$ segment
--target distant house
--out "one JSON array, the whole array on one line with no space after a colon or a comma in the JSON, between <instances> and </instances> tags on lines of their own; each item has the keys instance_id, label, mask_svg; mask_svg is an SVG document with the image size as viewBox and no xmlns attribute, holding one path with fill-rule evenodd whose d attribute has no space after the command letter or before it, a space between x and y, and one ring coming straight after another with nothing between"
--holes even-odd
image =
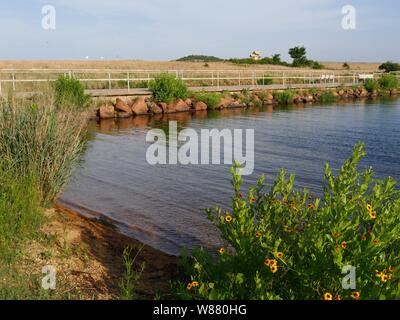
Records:
<instances>
[{"instance_id":1,"label":"distant house","mask_svg":"<svg viewBox=\"0 0 400 320\"><path fill-rule=\"evenodd\" d=\"M256 61L261 60L262 56L261 57L261 52L259 51L254 51L250 54L250 58Z\"/></svg>"}]
</instances>

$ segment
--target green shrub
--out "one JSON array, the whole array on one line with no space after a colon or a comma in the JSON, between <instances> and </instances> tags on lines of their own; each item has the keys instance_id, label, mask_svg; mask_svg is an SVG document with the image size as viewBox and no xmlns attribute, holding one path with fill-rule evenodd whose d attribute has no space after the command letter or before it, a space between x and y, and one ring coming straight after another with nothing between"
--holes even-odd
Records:
<instances>
[{"instance_id":1,"label":"green shrub","mask_svg":"<svg viewBox=\"0 0 400 320\"><path fill-rule=\"evenodd\" d=\"M38 180L34 173L28 171L24 176L11 164L2 159L0 162L0 265L13 263L20 250L20 247L23 242L33 238L38 231L42 221L43 217L40 207L41 199L41 194L38 187Z\"/></svg>"},{"instance_id":2,"label":"green shrub","mask_svg":"<svg viewBox=\"0 0 400 320\"><path fill-rule=\"evenodd\" d=\"M290 89L280 92L275 92L273 93L274 99L275 100L280 104L291 104L293 101L295 93L291 90Z\"/></svg>"},{"instance_id":3,"label":"green shrub","mask_svg":"<svg viewBox=\"0 0 400 320\"><path fill-rule=\"evenodd\" d=\"M382 89L384 89L389 90L398 88L399 84L399 82L396 76L391 74L384 74L378 81Z\"/></svg>"},{"instance_id":4,"label":"green shrub","mask_svg":"<svg viewBox=\"0 0 400 320\"><path fill-rule=\"evenodd\" d=\"M387 61L379 66L380 71L381 70L384 70L386 72L391 72L400 71L400 64L389 61Z\"/></svg>"},{"instance_id":5,"label":"green shrub","mask_svg":"<svg viewBox=\"0 0 400 320\"><path fill-rule=\"evenodd\" d=\"M369 92L373 92L379 90L380 86L378 81L373 79L367 79L364 84L365 89Z\"/></svg>"},{"instance_id":6,"label":"green shrub","mask_svg":"<svg viewBox=\"0 0 400 320\"><path fill-rule=\"evenodd\" d=\"M332 103L337 101L339 99L330 91L323 91L320 96L319 100L323 103Z\"/></svg>"},{"instance_id":7,"label":"green shrub","mask_svg":"<svg viewBox=\"0 0 400 320\"><path fill-rule=\"evenodd\" d=\"M54 105L58 108L63 107L76 109L81 110L85 109L89 105L90 101L90 97L84 93L85 90L82 84L78 80L64 76L60 76L53 84L54 96Z\"/></svg>"},{"instance_id":8,"label":"green shrub","mask_svg":"<svg viewBox=\"0 0 400 320\"><path fill-rule=\"evenodd\" d=\"M79 113L62 110L50 105L43 107L34 104L29 106L21 105L11 105L2 101L0 105L0 154L12 164L14 175L24 177L32 172L39 178L39 186L44 202L53 201L69 178L72 168L76 165L85 146L85 127L88 120Z\"/></svg>"},{"instance_id":9,"label":"green shrub","mask_svg":"<svg viewBox=\"0 0 400 320\"><path fill-rule=\"evenodd\" d=\"M209 109L215 109L218 107L222 97L222 95L218 93L199 92L194 94L194 96L196 100L203 102L207 105Z\"/></svg>"},{"instance_id":10,"label":"green shrub","mask_svg":"<svg viewBox=\"0 0 400 320\"><path fill-rule=\"evenodd\" d=\"M273 79L268 77L268 75L266 76L262 77L264 78L257 79L257 85L272 85L273 83Z\"/></svg>"},{"instance_id":11,"label":"green shrub","mask_svg":"<svg viewBox=\"0 0 400 320\"><path fill-rule=\"evenodd\" d=\"M162 73L157 75L154 80L150 82L150 90L152 91L155 102L161 102L170 103L177 99L186 99L188 96L188 90L186 84L182 80L178 79L173 75L166 73Z\"/></svg>"},{"instance_id":12,"label":"green shrub","mask_svg":"<svg viewBox=\"0 0 400 320\"><path fill-rule=\"evenodd\" d=\"M302 300L341 299L345 300L360 299L397 299L400 295L399 279L400 211L400 196L394 179L375 180L371 168L361 172L356 168L365 153L361 144L355 148L350 159L345 162L335 178L328 164L325 168L326 185L323 199L312 199L306 189L302 192L294 191L294 174L288 180L283 169L268 193L264 191L264 177L260 178L256 186L250 188L248 196L241 194L242 179L232 168L234 192L231 209L226 211L219 208L207 210L208 216L220 231L224 244L215 254L199 249L194 251L192 259L183 259L183 266L187 268L187 282L178 286L179 297L186 299L237 299L250 300L267 299ZM349 274L347 266L356 267L356 289L345 289L342 285L344 277Z\"/></svg>"}]
</instances>

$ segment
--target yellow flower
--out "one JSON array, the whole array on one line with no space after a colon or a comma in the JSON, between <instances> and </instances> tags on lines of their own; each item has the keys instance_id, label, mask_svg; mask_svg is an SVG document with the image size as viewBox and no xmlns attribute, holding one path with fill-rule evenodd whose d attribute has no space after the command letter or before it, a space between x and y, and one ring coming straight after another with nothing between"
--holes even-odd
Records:
<instances>
[{"instance_id":1,"label":"yellow flower","mask_svg":"<svg viewBox=\"0 0 400 320\"><path fill-rule=\"evenodd\" d=\"M256 232L256 237L259 238L262 236L262 233L259 231Z\"/></svg>"},{"instance_id":2,"label":"yellow flower","mask_svg":"<svg viewBox=\"0 0 400 320\"><path fill-rule=\"evenodd\" d=\"M198 287L199 286L199 282L195 281L192 282L192 287Z\"/></svg>"},{"instance_id":3,"label":"yellow flower","mask_svg":"<svg viewBox=\"0 0 400 320\"><path fill-rule=\"evenodd\" d=\"M339 301L343 300L342 299L341 295L336 295L338 296L335 296L334 300Z\"/></svg>"},{"instance_id":4,"label":"yellow flower","mask_svg":"<svg viewBox=\"0 0 400 320\"><path fill-rule=\"evenodd\" d=\"M265 265L270 267L275 266L277 266L277 261L274 259L265 259L264 263Z\"/></svg>"},{"instance_id":5,"label":"yellow flower","mask_svg":"<svg viewBox=\"0 0 400 320\"><path fill-rule=\"evenodd\" d=\"M373 210L373 208L371 204L367 204L366 209L367 207L368 212L372 212Z\"/></svg>"},{"instance_id":6,"label":"yellow flower","mask_svg":"<svg viewBox=\"0 0 400 320\"><path fill-rule=\"evenodd\" d=\"M352 299L355 300L359 300L360 296L361 296L360 293L361 292L353 292L351 295Z\"/></svg>"},{"instance_id":7,"label":"yellow flower","mask_svg":"<svg viewBox=\"0 0 400 320\"><path fill-rule=\"evenodd\" d=\"M191 290L193 286L192 283L190 283L187 285L187 289L190 290Z\"/></svg>"},{"instance_id":8,"label":"yellow flower","mask_svg":"<svg viewBox=\"0 0 400 320\"><path fill-rule=\"evenodd\" d=\"M377 213L374 211L370 211L372 212L369 212L370 217L372 220L376 220L377 218Z\"/></svg>"},{"instance_id":9,"label":"yellow flower","mask_svg":"<svg viewBox=\"0 0 400 320\"><path fill-rule=\"evenodd\" d=\"M251 203L255 203L256 202L256 198L254 197L250 197L250 201Z\"/></svg>"},{"instance_id":10,"label":"yellow flower","mask_svg":"<svg viewBox=\"0 0 400 320\"><path fill-rule=\"evenodd\" d=\"M226 222L231 222L233 220L232 216L228 215L227 214L225 218Z\"/></svg>"},{"instance_id":11,"label":"yellow flower","mask_svg":"<svg viewBox=\"0 0 400 320\"><path fill-rule=\"evenodd\" d=\"M276 273L278 270L278 269L277 265L272 265L270 266L270 270L272 273Z\"/></svg>"},{"instance_id":12,"label":"yellow flower","mask_svg":"<svg viewBox=\"0 0 400 320\"><path fill-rule=\"evenodd\" d=\"M325 293L323 297L323 300L328 300L326 301L331 300L333 299L333 297L331 293Z\"/></svg>"},{"instance_id":13,"label":"yellow flower","mask_svg":"<svg viewBox=\"0 0 400 320\"><path fill-rule=\"evenodd\" d=\"M220 255L221 253L221 255L225 253L225 248L221 247L223 248L220 248L218 251Z\"/></svg>"},{"instance_id":14,"label":"yellow flower","mask_svg":"<svg viewBox=\"0 0 400 320\"><path fill-rule=\"evenodd\" d=\"M385 283L389 280L389 276L385 274L384 273L381 277L381 281L384 283Z\"/></svg>"},{"instance_id":15,"label":"yellow flower","mask_svg":"<svg viewBox=\"0 0 400 320\"><path fill-rule=\"evenodd\" d=\"M275 253L275 255L276 257L281 259L282 257L283 259L284 254L282 252L279 252Z\"/></svg>"},{"instance_id":16,"label":"yellow flower","mask_svg":"<svg viewBox=\"0 0 400 320\"><path fill-rule=\"evenodd\" d=\"M392 273L393 273L394 269L394 267L392 266L389 267L389 272Z\"/></svg>"},{"instance_id":17,"label":"yellow flower","mask_svg":"<svg viewBox=\"0 0 400 320\"><path fill-rule=\"evenodd\" d=\"M341 245L342 248L345 249L346 249L348 245L347 242L343 241Z\"/></svg>"},{"instance_id":18,"label":"yellow flower","mask_svg":"<svg viewBox=\"0 0 400 320\"><path fill-rule=\"evenodd\" d=\"M383 274L381 271L376 270L376 276L379 278L381 278Z\"/></svg>"},{"instance_id":19,"label":"yellow flower","mask_svg":"<svg viewBox=\"0 0 400 320\"><path fill-rule=\"evenodd\" d=\"M308 209L310 209L314 210L316 208L314 204L308 204L307 208L308 206Z\"/></svg>"}]
</instances>

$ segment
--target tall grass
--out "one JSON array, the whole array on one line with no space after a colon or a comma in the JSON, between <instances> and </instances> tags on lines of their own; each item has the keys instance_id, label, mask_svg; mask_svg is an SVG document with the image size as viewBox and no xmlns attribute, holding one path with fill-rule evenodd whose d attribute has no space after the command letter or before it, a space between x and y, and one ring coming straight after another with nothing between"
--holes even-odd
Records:
<instances>
[{"instance_id":1,"label":"tall grass","mask_svg":"<svg viewBox=\"0 0 400 320\"><path fill-rule=\"evenodd\" d=\"M36 234L42 221L43 216L40 209L41 195L38 186L38 180L33 172L27 172L26 175L19 175L16 167L10 164L6 165L6 160L2 159L0 166L0 251L1 263L8 265L14 262L19 253L21 243L26 240L32 239Z\"/></svg>"},{"instance_id":2,"label":"tall grass","mask_svg":"<svg viewBox=\"0 0 400 320\"><path fill-rule=\"evenodd\" d=\"M209 109L216 109L218 106L221 100L222 96L220 93L211 93L203 92L199 92L194 94L194 96L196 100L203 102L207 105Z\"/></svg>"},{"instance_id":3,"label":"tall grass","mask_svg":"<svg viewBox=\"0 0 400 320\"><path fill-rule=\"evenodd\" d=\"M25 244L34 239L40 239L41 233L40 228L44 219L43 206L54 200L68 179L73 168L78 162L85 146L85 134L86 118L80 114L64 107L58 107L52 104L47 105L45 101L52 100L48 97L38 100L43 102L43 106L15 100L11 94L8 99L0 101L0 299L28 298L33 299L38 298L39 287L31 275L19 273L17 267L19 262L26 252Z\"/></svg>"},{"instance_id":4,"label":"tall grass","mask_svg":"<svg viewBox=\"0 0 400 320\"><path fill-rule=\"evenodd\" d=\"M32 171L37 176L40 190L44 203L53 201L70 176L71 171L79 159L85 145L84 133L86 118L77 113L66 110L58 110L56 106L20 105L12 104L2 101L0 105L0 154L9 160L8 163L12 163L15 174L20 177L29 176Z\"/></svg>"},{"instance_id":5,"label":"tall grass","mask_svg":"<svg viewBox=\"0 0 400 320\"><path fill-rule=\"evenodd\" d=\"M152 91L155 102L161 102L170 103L177 99L186 99L188 96L188 90L186 84L182 80L178 79L173 75L166 73L162 73L157 75L154 80L150 82L150 90Z\"/></svg>"},{"instance_id":6,"label":"tall grass","mask_svg":"<svg viewBox=\"0 0 400 320\"><path fill-rule=\"evenodd\" d=\"M279 104L283 104L285 105L290 104L293 102L294 96L295 94L293 90L287 89L289 90L287 90L280 92L275 92L274 94L274 98Z\"/></svg>"},{"instance_id":7,"label":"tall grass","mask_svg":"<svg viewBox=\"0 0 400 320\"><path fill-rule=\"evenodd\" d=\"M89 105L90 101L90 97L84 93L85 89L78 79L70 78L65 76L61 76L55 81L53 85L54 95L54 105L59 108L60 107L66 107L74 109L83 110Z\"/></svg>"}]
</instances>

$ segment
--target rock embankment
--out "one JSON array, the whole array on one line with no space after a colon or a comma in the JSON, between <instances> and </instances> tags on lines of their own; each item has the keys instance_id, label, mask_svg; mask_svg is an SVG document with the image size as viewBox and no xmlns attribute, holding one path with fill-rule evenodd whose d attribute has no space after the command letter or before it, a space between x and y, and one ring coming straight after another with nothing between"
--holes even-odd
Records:
<instances>
[{"instance_id":1,"label":"rock embankment","mask_svg":"<svg viewBox=\"0 0 400 320\"><path fill-rule=\"evenodd\" d=\"M167 114L181 112L216 110L231 108L239 108L259 106L270 106L282 103L279 98L279 92L263 91L253 91L255 92L237 93L223 93L217 106L210 106L204 101L197 100L196 98L189 98L185 100L180 99L171 103L157 103L150 97L139 97L129 102L117 97L115 102L102 105L97 111L97 115L99 119L125 118L140 115ZM350 88L334 90L330 89L324 90L302 90L294 92L285 103L294 104L307 104L320 102L325 100L327 95L334 100L347 99L372 98L377 97L381 94L377 91L368 92L366 89L362 88ZM387 93L392 96L397 95L398 91L394 89Z\"/></svg>"}]
</instances>

